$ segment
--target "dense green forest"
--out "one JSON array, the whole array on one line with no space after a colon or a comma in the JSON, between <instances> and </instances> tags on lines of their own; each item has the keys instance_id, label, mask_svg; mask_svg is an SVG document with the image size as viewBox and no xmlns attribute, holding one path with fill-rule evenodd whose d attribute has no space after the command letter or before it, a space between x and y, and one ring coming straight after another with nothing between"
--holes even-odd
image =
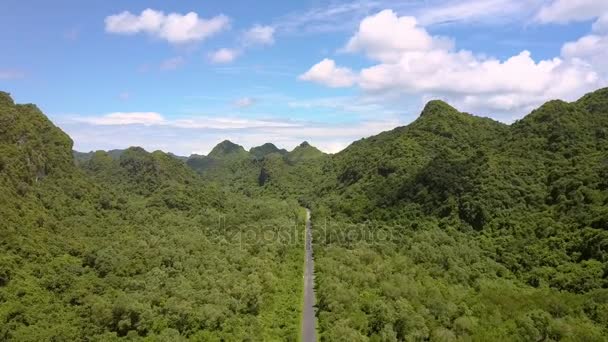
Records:
<instances>
[{"instance_id":1,"label":"dense green forest","mask_svg":"<svg viewBox=\"0 0 608 342\"><path fill-rule=\"evenodd\" d=\"M0 93L0 217L0 340L33 341L105 341L118 340L175 341L186 338L197 341L270 340L298 340L303 246L298 237L303 226L304 212L295 200L258 199L227 191L211 183L206 183L182 161L159 151L149 153L140 148L132 148L116 153L96 152L75 165L71 139L56 127L33 105L14 105L7 93Z\"/></svg>"},{"instance_id":2,"label":"dense green forest","mask_svg":"<svg viewBox=\"0 0 608 342\"><path fill-rule=\"evenodd\" d=\"M463 113L440 101L430 101L412 124L355 142L338 154L328 156L306 142L289 152L270 143L248 150L227 140L219 144L206 156L180 157L158 151L150 153L140 148L84 153L72 153L72 141L33 105L15 105L6 93L0 93L0 277L0 340L203 340L298 340L303 256L303 206L313 210L319 337L324 341L607 341L608 332L608 89L601 89L573 103L551 101L511 125Z\"/></svg>"},{"instance_id":3,"label":"dense green forest","mask_svg":"<svg viewBox=\"0 0 608 342\"><path fill-rule=\"evenodd\" d=\"M443 102L430 101L416 122L355 143L326 162L318 201L313 201L320 324L323 341L397 341L401 340L466 341L606 341L608 337L608 89L602 89L574 103L551 101L510 126L459 112Z\"/></svg>"}]
</instances>

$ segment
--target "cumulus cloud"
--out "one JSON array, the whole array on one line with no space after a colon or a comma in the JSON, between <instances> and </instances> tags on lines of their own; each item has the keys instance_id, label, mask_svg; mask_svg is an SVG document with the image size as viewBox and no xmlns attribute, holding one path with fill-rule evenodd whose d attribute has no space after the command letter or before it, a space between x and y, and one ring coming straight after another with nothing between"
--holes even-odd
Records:
<instances>
[{"instance_id":1,"label":"cumulus cloud","mask_svg":"<svg viewBox=\"0 0 608 342\"><path fill-rule=\"evenodd\" d=\"M602 73L603 77L608 77L608 64L605 62L608 61L608 35L595 35L593 34L582 37L576 41L567 43L562 47L562 55L568 58L575 59L592 67Z\"/></svg>"},{"instance_id":2,"label":"cumulus cloud","mask_svg":"<svg viewBox=\"0 0 608 342\"><path fill-rule=\"evenodd\" d=\"M585 63L599 72L604 79L608 78L608 66L605 61L608 60L608 1L600 0L555 0L541 8L537 15L537 20L542 23L567 23L577 21L585 21L594 20L591 33L582 37L575 41L564 44L561 53L564 58Z\"/></svg>"},{"instance_id":3,"label":"cumulus cloud","mask_svg":"<svg viewBox=\"0 0 608 342\"><path fill-rule=\"evenodd\" d=\"M363 19L356 34L346 44L345 50L351 52L362 52L377 63L356 73L347 68L336 66L335 61L325 59L299 78L335 87L345 87L356 85L370 93L405 93L444 98L461 105L464 110L478 110L493 112L525 114L528 110L544 101L554 98L573 99L603 83L601 77L593 63L584 62L580 46L564 47L563 56L545 60L535 61L529 51L523 51L512 57L502 60L480 56L466 50L455 50L450 39L431 35L411 17L399 17L389 9ZM586 43L588 55L594 55L603 46L601 40Z\"/></svg>"},{"instance_id":4,"label":"cumulus cloud","mask_svg":"<svg viewBox=\"0 0 608 342\"><path fill-rule=\"evenodd\" d=\"M431 37L424 28L418 26L416 18L407 16L399 17L391 10L384 10L375 15L367 17L361 21L358 32L350 39L345 48L346 52L363 52L373 59L389 62L398 60L403 53L414 51L423 51L435 49L448 48L452 47L452 43L449 39L438 37Z\"/></svg>"},{"instance_id":5,"label":"cumulus cloud","mask_svg":"<svg viewBox=\"0 0 608 342\"><path fill-rule=\"evenodd\" d=\"M354 84L356 80L356 76L350 69L342 67L337 67L335 61L326 58L312 67L306 72L298 77L300 80L309 81L325 85L331 87L348 87Z\"/></svg>"},{"instance_id":6,"label":"cumulus cloud","mask_svg":"<svg viewBox=\"0 0 608 342\"><path fill-rule=\"evenodd\" d=\"M209 19L199 18L198 14L194 12L190 12L184 15L177 13L173 13L165 14L164 12L151 9L145 9L139 15L135 15L127 11L117 14L109 16L105 18L105 28L106 32L118 34L129 34L146 33L150 35L167 41L170 43L184 43L196 41L201 41L222 31L230 28L230 19L224 15L219 15Z\"/></svg>"},{"instance_id":7,"label":"cumulus cloud","mask_svg":"<svg viewBox=\"0 0 608 342\"><path fill-rule=\"evenodd\" d=\"M546 20L558 22L565 22L577 20L583 20L596 19L593 24L591 33L582 37L575 41L564 44L561 53L564 58L575 60L588 64L601 73L604 78L608 78L608 66L606 62L608 59L608 1L591 1L573 0L568 2L560 1L556 1L539 13L539 18Z\"/></svg>"},{"instance_id":8,"label":"cumulus cloud","mask_svg":"<svg viewBox=\"0 0 608 342\"><path fill-rule=\"evenodd\" d=\"M258 45L272 45L274 42L274 35L275 31L274 27L270 26L255 25L252 27L243 34L243 44L247 46Z\"/></svg>"},{"instance_id":9,"label":"cumulus cloud","mask_svg":"<svg viewBox=\"0 0 608 342\"><path fill-rule=\"evenodd\" d=\"M541 8L537 15L537 20L543 23L566 23L574 21L581 21L590 20L596 18L600 15L608 12L608 1L602 0L555 0Z\"/></svg>"},{"instance_id":10,"label":"cumulus cloud","mask_svg":"<svg viewBox=\"0 0 608 342\"><path fill-rule=\"evenodd\" d=\"M220 64L230 63L234 61L239 55L240 51L236 49L222 48L213 52L208 55L209 60L213 63Z\"/></svg>"}]
</instances>

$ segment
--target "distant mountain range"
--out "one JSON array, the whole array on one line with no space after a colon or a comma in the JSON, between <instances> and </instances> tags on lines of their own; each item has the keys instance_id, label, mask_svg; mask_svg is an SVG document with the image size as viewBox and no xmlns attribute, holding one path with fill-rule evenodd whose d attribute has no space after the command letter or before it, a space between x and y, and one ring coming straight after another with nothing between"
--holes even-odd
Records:
<instances>
[{"instance_id":1,"label":"distant mountain range","mask_svg":"<svg viewBox=\"0 0 608 342\"><path fill-rule=\"evenodd\" d=\"M188 157L184 156L179 156L169 152L168 155L182 161L186 162L198 171L203 171L205 167L201 165L208 165L210 160L233 159L244 159L251 158L256 160L260 160L272 154L283 156L288 161L292 163L308 159L312 159L324 156L326 154L305 141L290 152L285 149L280 149L271 143L266 143L260 146L252 147L248 152L243 147L228 140L224 140L214 147L207 156L203 155L193 154ZM74 151L73 155L76 161L80 163L89 161L93 156L96 151L84 152ZM115 149L114 150L104 151L112 158L118 160L127 149Z\"/></svg>"}]
</instances>

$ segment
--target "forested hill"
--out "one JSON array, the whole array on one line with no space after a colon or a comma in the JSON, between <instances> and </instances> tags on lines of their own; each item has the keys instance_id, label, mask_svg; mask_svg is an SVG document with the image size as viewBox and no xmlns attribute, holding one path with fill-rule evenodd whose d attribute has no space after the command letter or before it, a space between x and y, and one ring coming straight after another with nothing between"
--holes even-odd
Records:
<instances>
[{"instance_id":1,"label":"forested hill","mask_svg":"<svg viewBox=\"0 0 608 342\"><path fill-rule=\"evenodd\" d=\"M296 237L303 226L304 212L294 200L256 199L207 183L181 160L159 151L149 153L140 148L129 148L116 155L99 151L76 163L73 156L71 139L51 122L33 105L15 105L7 93L0 94L0 341L183 341L296 340L298 336L303 244ZM279 230L285 233L275 239L265 240L260 237Z\"/></svg>"},{"instance_id":2,"label":"forested hill","mask_svg":"<svg viewBox=\"0 0 608 342\"><path fill-rule=\"evenodd\" d=\"M437 217L456 217L478 230L483 229L493 218L515 210L542 210L553 208L552 213L559 219L571 219L582 224L597 227L606 227L607 213L603 208L606 198L606 174L608 142L608 89L601 89L574 103L551 101L517 122L509 126L487 119L459 112L443 102L433 101L426 106L420 117L410 125L358 141L333 157L325 178L332 180L325 184L321 202L335 214L342 213L352 219L361 220L379 218L386 220L398 220L403 213L413 211L401 209L412 207L422 214L430 214Z\"/></svg>"},{"instance_id":3,"label":"forested hill","mask_svg":"<svg viewBox=\"0 0 608 342\"><path fill-rule=\"evenodd\" d=\"M464 340L539 341L544 340L605 341L608 332L608 202L608 88L587 95L576 102L550 101L511 126L459 112L443 102L431 101L414 123L354 143L322 165L322 176L313 205L314 225L324 228L316 237L321 335L330 340L344 338L363 341L369 337L390 340Z\"/></svg>"}]
</instances>

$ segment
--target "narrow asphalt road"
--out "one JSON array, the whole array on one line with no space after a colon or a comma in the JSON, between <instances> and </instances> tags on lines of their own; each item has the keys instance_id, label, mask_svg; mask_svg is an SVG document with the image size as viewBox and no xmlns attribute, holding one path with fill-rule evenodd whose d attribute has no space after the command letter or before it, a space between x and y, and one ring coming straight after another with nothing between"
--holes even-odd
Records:
<instances>
[{"instance_id":1,"label":"narrow asphalt road","mask_svg":"<svg viewBox=\"0 0 608 342\"><path fill-rule=\"evenodd\" d=\"M314 306L316 301L314 289L314 266L312 240L312 235L310 217L311 214L309 209L307 209L305 239L305 259L304 282L304 302L302 318L302 342L316 342L316 323L315 308Z\"/></svg>"}]
</instances>

